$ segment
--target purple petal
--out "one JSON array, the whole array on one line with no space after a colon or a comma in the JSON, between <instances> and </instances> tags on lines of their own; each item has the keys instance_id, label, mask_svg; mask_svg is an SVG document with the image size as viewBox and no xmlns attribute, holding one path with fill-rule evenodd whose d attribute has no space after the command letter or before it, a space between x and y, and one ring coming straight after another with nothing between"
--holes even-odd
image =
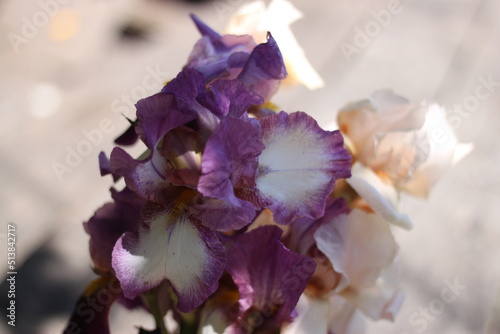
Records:
<instances>
[{"instance_id":1,"label":"purple petal","mask_svg":"<svg viewBox=\"0 0 500 334\"><path fill-rule=\"evenodd\" d=\"M137 109L138 123L136 129L137 133L150 149L154 147L163 136L171 130L196 118L196 114L185 110L180 110L176 103L176 98L170 94L159 93L152 96L139 100L136 105Z\"/></svg>"},{"instance_id":2,"label":"purple petal","mask_svg":"<svg viewBox=\"0 0 500 334\"><path fill-rule=\"evenodd\" d=\"M196 188L201 171L202 140L197 132L186 126L181 126L168 133L164 138L162 144L161 153L167 161L168 159L169 167L165 172L166 180L176 185L187 186L192 188Z\"/></svg>"},{"instance_id":3,"label":"purple petal","mask_svg":"<svg viewBox=\"0 0 500 334\"><path fill-rule=\"evenodd\" d=\"M233 188L251 187L255 185L255 180L257 169L257 159L264 147L260 140L261 132L258 122L250 119L244 120L229 117L222 120L208 141L205 147L201 165L202 167L202 174L198 186L198 190L205 196L227 200L232 202L234 195Z\"/></svg>"},{"instance_id":4,"label":"purple petal","mask_svg":"<svg viewBox=\"0 0 500 334\"><path fill-rule=\"evenodd\" d=\"M226 35L221 38L220 43L214 43L205 37L200 39L195 45L190 55L186 68L190 68L195 69L203 73L206 83L222 78L231 79L235 79L241 71L255 45L251 36L238 36Z\"/></svg>"},{"instance_id":5,"label":"purple petal","mask_svg":"<svg viewBox=\"0 0 500 334\"><path fill-rule=\"evenodd\" d=\"M187 68L183 70L162 89L162 92L174 95L178 102L181 108L191 109L197 107L192 105L198 96L205 93L205 80L203 74L195 69Z\"/></svg>"},{"instance_id":6,"label":"purple petal","mask_svg":"<svg viewBox=\"0 0 500 334\"><path fill-rule=\"evenodd\" d=\"M279 86L279 81L286 78L287 74L281 53L273 37L268 32L268 42L259 45L255 47L241 73L239 74L238 79L242 82L252 91L260 95L265 101L269 101L271 97L275 94Z\"/></svg>"},{"instance_id":7,"label":"purple petal","mask_svg":"<svg viewBox=\"0 0 500 334\"><path fill-rule=\"evenodd\" d=\"M151 202L144 210L144 222L137 233L125 233L117 242L114 249L112 263L117 277L120 281L125 297L134 298L141 293L159 285L165 279L170 282L179 299L177 307L182 312L189 312L201 304L216 290L225 265L225 249L212 231L202 226L179 207L166 208Z\"/></svg>"},{"instance_id":8,"label":"purple petal","mask_svg":"<svg viewBox=\"0 0 500 334\"><path fill-rule=\"evenodd\" d=\"M103 176L110 174L112 175L114 181L116 182L120 177L119 175L114 174L111 168L110 162L105 153L104 152L100 152L98 157L99 163L100 175Z\"/></svg>"},{"instance_id":9,"label":"purple petal","mask_svg":"<svg viewBox=\"0 0 500 334\"><path fill-rule=\"evenodd\" d=\"M196 43L189 57L186 68L192 68L202 72L207 83L222 77L235 78L240 72L243 65L241 61L244 58L254 49L255 43L252 37L247 35L241 36L227 35L221 36L199 20L196 16L192 16L193 19L203 37ZM239 54L236 59L231 59L234 54ZM235 71L231 69L239 68Z\"/></svg>"},{"instance_id":10,"label":"purple petal","mask_svg":"<svg viewBox=\"0 0 500 334\"><path fill-rule=\"evenodd\" d=\"M137 161L133 158L121 148L115 147L111 153L110 162L113 173L124 177L126 183L129 188L144 198L161 203L161 194L165 188L171 187L169 183L165 181L167 168L166 163L160 152L154 149L152 154L144 160Z\"/></svg>"},{"instance_id":11,"label":"purple petal","mask_svg":"<svg viewBox=\"0 0 500 334\"><path fill-rule=\"evenodd\" d=\"M201 35L204 36L208 37L213 43L217 43L220 39L222 36L216 32L203 22L202 22L196 15L192 14L190 15Z\"/></svg>"},{"instance_id":12,"label":"purple petal","mask_svg":"<svg viewBox=\"0 0 500 334\"><path fill-rule=\"evenodd\" d=\"M139 138L135 130L135 128L136 124L132 123L124 133L114 140L114 143L121 146L130 146L136 143Z\"/></svg>"},{"instance_id":13,"label":"purple petal","mask_svg":"<svg viewBox=\"0 0 500 334\"><path fill-rule=\"evenodd\" d=\"M118 193L112 189L113 196L116 202L112 203L108 203L98 209L90 220L84 224L85 231L90 235L89 247L92 260L96 271L102 274L108 274L112 272L111 259L111 254L115 243L122 234L129 231L136 231L139 225L140 219L140 208L146 202L126 187L122 192Z\"/></svg>"},{"instance_id":14,"label":"purple petal","mask_svg":"<svg viewBox=\"0 0 500 334\"><path fill-rule=\"evenodd\" d=\"M249 92L245 86L239 80L218 80L210 85L210 90L201 102L208 109L220 117L227 116L240 117L249 109L251 105L264 103L263 102L262 98L257 94Z\"/></svg>"},{"instance_id":15,"label":"purple petal","mask_svg":"<svg viewBox=\"0 0 500 334\"><path fill-rule=\"evenodd\" d=\"M198 98L203 97L206 93L205 80L204 75L195 69L190 68L186 68L182 71L162 89L162 92L174 95L177 105L180 110L184 110L188 113L193 113L197 119L201 127L212 131L218 123L219 119L214 113L204 107L198 102Z\"/></svg>"},{"instance_id":16,"label":"purple petal","mask_svg":"<svg viewBox=\"0 0 500 334\"><path fill-rule=\"evenodd\" d=\"M254 220L257 213L255 206L249 202L239 200L238 205L234 205L226 201L213 198L200 198L198 202L191 207L190 211L195 217L201 221L203 225L215 231L227 231L238 230L244 227Z\"/></svg>"},{"instance_id":17,"label":"purple petal","mask_svg":"<svg viewBox=\"0 0 500 334\"><path fill-rule=\"evenodd\" d=\"M260 128L257 122L249 119L247 121L229 117L222 120L209 140L206 145L202 159L202 173L198 185L198 190L205 196L225 201L227 203L212 202L219 213L226 213L233 206L236 211L240 211L239 217L255 218L255 207L247 201L238 197L235 193L235 188L249 188L254 186L257 169L257 157L263 148L262 144L259 139L260 135ZM208 217L218 218L213 210L208 210L212 213L203 220L205 225L209 226L213 224L220 225ZM245 221L235 220L231 229L239 229L252 221Z\"/></svg>"},{"instance_id":18,"label":"purple petal","mask_svg":"<svg viewBox=\"0 0 500 334\"><path fill-rule=\"evenodd\" d=\"M291 316L296 304L316 266L315 262L310 258L290 251L280 242L281 230L275 226L264 226L243 234L235 238L232 248L228 252L228 270L237 286L240 293L240 307L243 314L252 307L268 317L273 316L278 323L284 321L291 320Z\"/></svg>"},{"instance_id":19,"label":"purple petal","mask_svg":"<svg viewBox=\"0 0 500 334\"><path fill-rule=\"evenodd\" d=\"M351 155L343 146L343 139L339 131L330 132L322 130L314 119L302 112L293 113L289 115L284 112L258 120L262 124L264 149L259 157L259 174L256 187L258 191L260 205L270 208L277 223L286 224L297 218L303 217L318 218L323 215L327 197L331 194L336 180L350 176Z\"/></svg>"},{"instance_id":20,"label":"purple petal","mask_svg":"<svg viewBox=\"0 0 500 334\"><path fill-rule=\"evenodd\" d=\"M307 255L311 250L315 246L316 242L314 238L314 234L318 228L324 224L328 223L335 217L341 214L346 214L350 211L347 202L342 198L335 198L337 199L328 198L325 210L325 214L317 220L313 220L312 218L305 217L296 219L289 225L289 229L284 242L288 248L300 254Z\"/></svg>"}]
</instances>

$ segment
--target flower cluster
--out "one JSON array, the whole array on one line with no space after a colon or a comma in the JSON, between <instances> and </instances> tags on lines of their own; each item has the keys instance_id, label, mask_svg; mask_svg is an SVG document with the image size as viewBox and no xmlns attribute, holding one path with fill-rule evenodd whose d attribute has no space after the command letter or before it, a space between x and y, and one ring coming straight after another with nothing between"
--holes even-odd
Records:
<instances>
[{"instance_id":1,"label":"flower cluster","mask_svg":"<svg viewBox=\"0 0 500 334\"><path fill-rule=\"evenodd\" d=\"M372 319L393 319L404 298L393 277L397 247L388 222L409 227L408 217L397 213L394 200L400 190L416 191L420 169L431 154L417 155L414 139L427 135L421 128L429 108L412 105L391 93L382 93L373 100L349 105L339 113L340 131L325 131L305 112L278 112L270 100L287 74L278 44L269 32L264 43L256 44L250 35L219 35L193 15L194 21L202 36L194 47L183 70L158 93L137 102L137 119L116 142L122 146L141 141L148 149L136 160L120 147L114 148L109 157L101 153L99 160L102 175L111 174L115 181L124 178L125 186L121 191L111 190L113 202L103 205L84 226L90 237L90 252L98 279L91 283L78 303L64 333L109 333L108 314L115 300L129 308L143 308L154 316L157 328L152 332L140 328L140 333L358 333L363 315ZM170 311L172 326L166 326L163 319Z\"/></svg>"}]
</instances>

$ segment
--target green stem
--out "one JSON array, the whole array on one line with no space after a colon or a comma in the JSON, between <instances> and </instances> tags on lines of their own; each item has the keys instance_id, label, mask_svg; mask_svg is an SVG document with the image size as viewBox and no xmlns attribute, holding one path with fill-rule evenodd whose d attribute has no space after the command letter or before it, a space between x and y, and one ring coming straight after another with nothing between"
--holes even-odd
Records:
<instances>
[{"instance_id":1,"label":"green stem","mask_svg":"<svg viewBox=\"0 0 500 334\"><path fill-rule=\"evenodd\" d=\"M196 310L195 311L188 313L181 313L182 319L181 323L179 324L180 326L180 330L179 334L196 334L198 329L197 317Z\"/></svg>"},{"instance_id":2,"label":"green stem","mask_svg":"<svg viewBox=\"0 0 500 334\"><path fill-rule=\"evenodd\" d=\"M158 330L160 330L160 334L169 334L164 322L163 317L158 306L158 301L155 294L150 293L146 293L142 295L142 296L144 300L149 307L152 314L155 320L156 326Z\"/></svg>"}]
</instances>

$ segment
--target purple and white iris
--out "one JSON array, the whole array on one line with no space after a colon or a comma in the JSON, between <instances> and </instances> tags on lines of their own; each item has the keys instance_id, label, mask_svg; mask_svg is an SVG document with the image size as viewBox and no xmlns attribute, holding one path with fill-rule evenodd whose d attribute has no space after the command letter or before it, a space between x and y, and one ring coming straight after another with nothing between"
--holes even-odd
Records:
<instances>
[{"instance_id":1,"label":"purple and white iris","mask_svg":"<svg viewBox=\"0 0 500 334\"><path fill-rule=\"evenodd\" d=\"M234 311L220 315L228 329L239 334L253 311L266 312L267 327L277 329L285 322L292 320L294 309L316 266L312 258L290 251L281 241L281 230L275 226L266 226L246 231L261 211L269 208L277 224L286 225L311 222L324 216L327 199L332 194L336 180L350 176L351 156L345 148L339 131L324 131L306 112L272 113L264 107L287 74L276 40L268 33L267 42L256 45L250 36L219 35L193 16L202 37L195 46L184 69L158 93L137 102L137 121L133 123L135 134L127 133L126 138L138 137L148 149L138 160L119 147L112 150L109 160L103 153L100 157L101 174L111 173L115 179L124 178L126 187L121 193L114 192L115 203L104 205L85 226L91 237L91 253L97 273L107 277L116 277L120 284L120 297L132 300L146 296L157 287L167 284L171 290L170 298L175 312L188 313L205 303L204 313L228 306ZM212 299L225 291L232 291L235 298L219 303ZM303 269L298 273L289 269L297 266Z\"/></svg>"}]
</instances>

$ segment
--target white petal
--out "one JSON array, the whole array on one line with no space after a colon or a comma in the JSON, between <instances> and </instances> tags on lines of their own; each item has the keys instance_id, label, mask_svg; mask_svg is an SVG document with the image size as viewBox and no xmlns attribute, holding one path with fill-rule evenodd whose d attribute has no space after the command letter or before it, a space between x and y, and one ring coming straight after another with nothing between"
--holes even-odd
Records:
<instances>
[{"instance_id":1,"label":"white petal","mask_svg":"<svg viewBox=\"0 0 500 334\"><path fill-rule=\"evenodd\" d=\"M428 151L428 157L417 169L413 178L406 183L399 185L400 188L407 191L416 196L426 197L434 184L453 164L469 153L472 149L472 144L459 144L453 130L446 119L446 111L437 104L433 104L428 107L428 111L424 126L421 131L426 134L431 148L422 146L416 148L422 151Z\"/></svg>"},{"instance_id":2,"label":"white petal","mask_svg":"<svg viewBox=\"0 0 500 334\"><path fill-rule=\"evenodd\" d=\"M148 225L144 224L139 229L138 233L126 233L117 242L113 251L112 264L126 297L132 298L156 286L166 279L171 283L179 298L178 308L184 312L189 311L203 302L216 288L225 265L225 253L224 248L213 233L204 227L198 226L190 220L187 214L163 213L154 215Z\"/></svg>"},{"instance_id":3,"label":"white petal","mask_svg":"<svg viewBox=\"0 0 500 334\"><path fill-rule=\"evenodd\" d=\"M296 218L305 216L313 218L317 218L323 213L326 199L333 189L333 181L339 177L349 177L350 155L343 146L343 140L339 132L327 132L321 129L313 118L304 113L298 112L288 115L283 112L260 120L263 125L263 142L265 146L259 157L259 174L256 184L260 196L272 204L268 207L273 211L276 222L283 224L287 223Z\"/></svg>"},{"instance_id":4,"label":"white petal","mask_svg":"<svg viewBox=\"0 0 500 334\"><path fill-rule=\"evenodd\" d=\"M367 168L356 162L351 171L353 176L345 181L367 202L367 203L375 213L388 222L402 227L406 229L412 229L412 224L408 216L400 213L395 209L398 198L398 194L395 188L391 185L384 183L377 175Z\"/></svg>"},{"instance_id":5,"label":"white petal","mask_svg":"<svg viewBox=\"0 0 500 334\"><path fill-rule=\"evenodd\" d=\"M354 305L339 295L333 295L330 299L329 330L331 333L340 334L364 334L366 325L364 318Z\"/></svg>"},{"instance_id":6,"label":"white petal","mask_svg":"<svg viewBox=\"0 0 500 334\"><path fill-rule=\"evenodd\" d=\"M339 292L348 287L359 290L375 284L383 269L390 266L394 260L398 248L387 223L376 215L367 213L358 209L355 209L348 214L343 214L336 217L331 221L319 227L314 235L318 249L328 257L335 271L343 275L335 291Z\"/></svg>"},{"instance_id":7,"label":"white petal","mask_svg":"<svg viewBox=\"0 0 500 334\"><path fill-rule=\"evenodd\" d=\"M296 308L298 315L293 321L293 322L287 325L282 329L281 333L286 334L304 334L308 333L323 334L327 334L328 316L329 308L330 308L328 299L322 299L310 298L304 294L302 294Z\"/></svg>"}]
</instances>

